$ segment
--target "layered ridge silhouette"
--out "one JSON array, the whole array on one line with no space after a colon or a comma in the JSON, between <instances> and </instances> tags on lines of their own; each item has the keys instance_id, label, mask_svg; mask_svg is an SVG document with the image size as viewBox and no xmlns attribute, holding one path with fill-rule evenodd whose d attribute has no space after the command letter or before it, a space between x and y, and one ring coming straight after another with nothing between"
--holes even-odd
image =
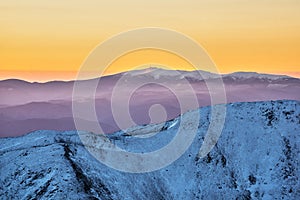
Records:
<instances>
[{"instance_id":1,"label":"layered ridge silhouette","mask_svg":"<svg viewBox=\"0 0 300 200\"><path fill-rule=\"evenodd\" d=\"M166 70L158 68L150 68L146 69L131 71L103 77L99 81L97 89L95 93L95 109L97 113L98 121L105 133L111 133L120 130L112 111L112 93L117 86L120 92L119 96L131 95L127 106L128 106L132 120L138 125L151 123L151 114L148 110L154 105L159 104L164 107L166 116L162 121L172 119L186 111L192 109L196 109L195 105L189 105L188 102L192 95L196 95L198 102L198 107L211 105L210 92L205 82L213 83L218 76L215 74L203 71L180 71ZM55 81L44 83L32 83L20 80L12 79L8 80L0 81L0 137L17 136L36 130L76 130L73 118L72 109L72 101L76 101L83 104L87 104L94 100L85 92L89 90L83 91L76 98L72 98L74 81ZM228 103L237 102L247 102L290 99L288 100L300 100L300 79L286 76L265 74L261 74L253 72L237 72L235 73L222 75L225 90ZM182 110L176 95L168 88L158 83L167 83L175 88L179 91L187 104ZM114 105L122 104L126 103L123 98L117 98ZM89 80L80 80L81 85L87 84L91 81L97 81L97 78ZM135 90L133 93L129 94L135 86L145 82L147 83ZM154 111L153 116L160 115L161 111ZM187 85L191 86L193 90L187 90ZM125 112L124 110L116 108L118 112ZM87 120L87 124L93 122ZM155 123L160 122L159 119Z\"/></svg>"}]
</instances>

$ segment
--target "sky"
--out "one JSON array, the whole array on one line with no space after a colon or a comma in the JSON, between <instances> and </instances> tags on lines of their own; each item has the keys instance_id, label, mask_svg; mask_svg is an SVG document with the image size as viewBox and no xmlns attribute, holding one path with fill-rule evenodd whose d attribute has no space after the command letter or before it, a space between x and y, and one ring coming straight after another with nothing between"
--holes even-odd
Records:
<instances>
[{"instance_id":1,"label":"sky","mask_svg":"<svg viewBox=\"0 0 300 200\"><path fill-rule=\"evenodd\" d=\"M183 0L158 0L144 1L136 0L118 1L88 0L84 1L78 0L69 1L65 0L28 0L24 1L14 0L0 0L0 79L17 78L32 81L67 80L75 79L77 73L82 63L96 46L114 35L128 30L145 27L159 27L175 30L192 38L202 46L214 61L220 73L228 73L236 71L252 71L276 74L286 74L300 78L300 0L294 0ZM140 65L157 63L169 66L173 68L191 70L190 66L181 58L166 52L151 50L142 50L124 55L113 62L106 73L111 74L132 69L132 67Z\"/></svg>"}]
</instances>

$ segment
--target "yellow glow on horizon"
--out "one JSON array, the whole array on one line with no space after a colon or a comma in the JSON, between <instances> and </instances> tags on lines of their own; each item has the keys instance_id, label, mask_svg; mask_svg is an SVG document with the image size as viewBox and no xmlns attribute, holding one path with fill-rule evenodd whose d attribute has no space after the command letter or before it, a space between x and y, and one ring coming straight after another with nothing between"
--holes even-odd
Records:
<instances>
[{"instance_id":1,"label":"yellow glow on horizon","mask_svg":"<svg viewBox=\"0 0 300 200\"><path fill-rule=\"evenodd\" d=\"M145 49L143 50L138 50L130 52L118 58L109 65L104 73L107 74L113 74L117 73L121 71L126 71L133 70L150 67L158 67L167 69L172 70L176 69L179 70L197 70L192 65L182 58L176 55L169 52L160 50L152 49Z\"/></svg>"},{"instance_id":2,"label":"yellow glow on horizon","mask_svg":"<svg viewBox=\"0 0 300 200\"><path fill-rule=\"evenodd\" d=\"M248 1L228 0L216 0L204 1L192 0L140 1L136 0L120 1L115 0L109 1L88 0L83 2L79 0L70 1L30 0L25 1L11 0L0 0L0 79L13 78L22 78L29 81L66 80L74 79L83 61L93 49L100 43L114 35L127 30L143 27L161 27L176 30L191 37L204 47L215 62L220 72L225 73L237 71L253 71L265 73L284 74L300 77L300 60L299 56L300 48L300 0L267 0L263 1L257 0ZM166 62L174 68L189 69L189 67L176 58L164 53L144 53L128 55L115 63L108 73L117 73L133 66L137 63L153 63L158 55L162 63Z\"/></svg>"}]
</instances>

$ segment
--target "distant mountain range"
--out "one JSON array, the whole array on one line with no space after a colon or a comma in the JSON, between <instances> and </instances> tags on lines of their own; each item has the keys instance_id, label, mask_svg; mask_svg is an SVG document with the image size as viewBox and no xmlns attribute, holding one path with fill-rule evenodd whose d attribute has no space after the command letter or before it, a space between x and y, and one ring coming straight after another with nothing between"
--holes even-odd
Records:
<instances>
[{"instance_id":1,"label":"distant mountain range","mask_svg":"<svg viewBox=\"0 0 300 200\"><path fill-rule=\"evenodd\" d=\"M210 105L211 101L206 81L213 82L219 76L210 72L200 71L180 71L168 70L157 68L149 68L147 69L130 71L108 76L101 77L95 95L96 109L99 122L106 133L110 133L119 130L119 128L114 119L111 108L111 99L114 88L118 87L120 92L116 104L124 104L123 97L128 96L130 91L137 85L144 83L148 83L134 91L130 97L129 108L131 116L137 124L147 124L151 122L148 111L153 104L160 104L164 106L167 120L171 119L188 110L197 108L193 105L186 104L182 112L176 95L170 89L163 86L164 83L171 85L179 91L187 103L191 95L196 95L198 100L198 107ZM92 97L88 96L86 92L89 88L79 94L76 98L72 99L74 81L55 81L44 83L32 83L20 80L12 79L0 81L0 137L21 135L38 129L71 130L75 129L72 112L72 101L86 103L90 101ZM279 75L261 74L253 72L238 72L234 73L221 75L226 92L227 102L244 102L278 100L286 99L293 100L300 100L300 79L287 76ZM98 79L92 79L90 80L81 80L80 83L84 85ZM187 89L192 87L193 91ZM121 84L117 85L121 79Z\"/></svg>"}]
</instances>

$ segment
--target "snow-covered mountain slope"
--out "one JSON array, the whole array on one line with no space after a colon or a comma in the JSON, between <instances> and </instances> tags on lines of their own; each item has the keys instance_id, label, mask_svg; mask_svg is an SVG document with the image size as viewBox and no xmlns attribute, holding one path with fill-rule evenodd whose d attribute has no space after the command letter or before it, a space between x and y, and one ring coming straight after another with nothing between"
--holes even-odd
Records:
<instances>
[{"instance_id":1,"label":"snow-covered mountain slope","mask_svg":"<svg viewBox=\"0 0 300 200\"><path fill-rule=\"evenodd\" d=\"M204 159L198 159L198 153L209 125L210 107L206 107L190 112L195 113L199 111L201 116L198 132L191 146L180 158L170 165L157 171L139 174L124 173L110 168L102 164L89 154L82 144L77 133L73 131L66 132L44 131L37 131L21 137L0 139L0 199L141 199L300 199L300 101L273 101L269 102L235 103L227 105L226 122L222 134L213 150ZM169 121L165 124L141 126L129 129L126 133L118 132L109 137L119 146L133 152L152 151L163 146L173 138L178 127L177 119ZM129 135L146 134L159 130L155 136L144 138ZM90 133L79 133L88 136L98 138L103 138ZM156 129L159 125L162 129Z\"/></svg>"}]
</instances>

